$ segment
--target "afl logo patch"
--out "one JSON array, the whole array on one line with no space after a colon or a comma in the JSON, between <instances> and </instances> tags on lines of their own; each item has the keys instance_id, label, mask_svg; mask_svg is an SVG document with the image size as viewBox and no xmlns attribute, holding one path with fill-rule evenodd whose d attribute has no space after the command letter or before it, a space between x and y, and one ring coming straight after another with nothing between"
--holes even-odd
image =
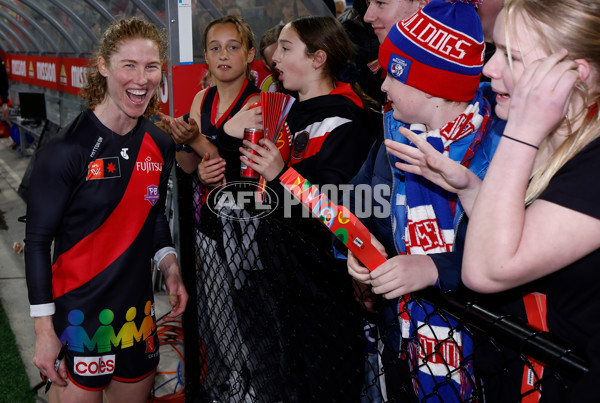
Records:
<instances>
[{"instance_id":1,"label":"afl logo patch","mask_svg":"<svg viewBox=\"0 0 600 403\"><path fill-rule=\"evenodd\" d=\"M88 172L86 177L86 181L93 180L103 179L118 178L120 177L120 166L118 157L110 157L94 160L88 164Z\"/></svg>"},{"instance_id":2,"label":"afl logo patch","mask_svg":"<svg viewBox=\"0 0 600 403\"><path fill-rule=\"evenodd\" d=\"M296 135L293 141L292 150L292 158L297 159L302 159L306 151L309 141L309 137L308 132L304 131Z\"/></svg>"}]
</instances>

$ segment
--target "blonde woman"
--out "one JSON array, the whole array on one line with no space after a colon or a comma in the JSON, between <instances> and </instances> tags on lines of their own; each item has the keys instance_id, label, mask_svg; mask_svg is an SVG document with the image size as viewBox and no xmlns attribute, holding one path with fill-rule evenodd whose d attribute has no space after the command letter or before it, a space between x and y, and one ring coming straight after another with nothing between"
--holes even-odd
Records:
<instances>
[{"instance_id":1,"label":"blonde woman","mask_svg":"<svg viewBox=\"0 0 600 403\"><path fill-rule=\"evenodd\" d=\"M600 1L564 0L508 0L493 31L497 52L484 69L498 95L496 113L508 118L508 123L483 183L464 170L433 152L421 143L420 150L392 147L413 166L404 166L459 192L462 203L471 207L462 272L463 283L478 292L491 293L514 289L544 293L548 311L542 312L549 331L588 359L590 372L576 383L559 388L545 372L541 390L543 401L595 401L598 395L597 370L600 357L596 344L600 326L597 319L600 315L600 283L597 272L600 261L600 193L595 173L600 172L600 121L597 111L600 61L598 41L600 37Z\"/></svg>"}]
</instances>

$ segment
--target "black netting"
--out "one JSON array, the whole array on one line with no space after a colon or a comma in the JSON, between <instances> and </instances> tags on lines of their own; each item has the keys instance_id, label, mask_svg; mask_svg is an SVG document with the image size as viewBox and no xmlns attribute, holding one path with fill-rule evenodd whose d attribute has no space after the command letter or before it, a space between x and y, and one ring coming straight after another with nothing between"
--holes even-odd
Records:
<instances>
[{"instance_id":1,"label":"black netting","mask_svg":"<svg viewBox=\"0 0 600 403\"><path fill-rule=\"evenodd\" d=\"M445 296L435 288L418 292L401 301L386 301L361 293L362 288L351 280L344 261L332 257L331 235L316 219L281 218L276 214L258 218L254 212L230 203L216 203L191 175L179 175L181 228L181 262L190 299L184 320L187 401L226 402L458 402L514 402L536 396L543 386L545 393L563 393L572 380L586 371L585 362L543 332L537 332L512 316L502 316L485 308L484 302L465 290ZM547 364L542 375L531 356ZM365 307L372 299L379 314L370 313Z\"/></svg>"}]
</instances>

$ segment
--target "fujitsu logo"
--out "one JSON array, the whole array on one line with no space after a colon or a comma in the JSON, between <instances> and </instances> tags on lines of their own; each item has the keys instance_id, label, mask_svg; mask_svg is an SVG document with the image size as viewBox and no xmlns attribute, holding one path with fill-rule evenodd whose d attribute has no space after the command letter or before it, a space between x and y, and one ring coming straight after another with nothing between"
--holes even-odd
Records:
<instances>
[{"instance_id":1,"label":"fujitsu logo","mask_svg":"<svg viewBox=\"0 0 600 403\"><path fill-rule=\"evenodd\" d=\"M149 156L142 162L136 162L136 170L138 171L142 171L147 173L152 172L161 172L163 164L159 162L152 162L152 160L150 156Z\"/></svg>"}]
</instances>

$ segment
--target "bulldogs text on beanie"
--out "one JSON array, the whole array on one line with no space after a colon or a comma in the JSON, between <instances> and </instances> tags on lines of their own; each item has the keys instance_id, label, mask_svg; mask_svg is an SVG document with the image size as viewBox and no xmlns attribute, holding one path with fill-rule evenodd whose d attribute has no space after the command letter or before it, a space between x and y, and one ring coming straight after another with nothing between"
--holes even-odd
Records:
<instances>
[{"instance_id":1,"label":"bulldogs text on beanie","mask_svg":"<svg viewBox=\"0 0 600 403\"><path fill-rule=\"evenodd\" d=\"M484 60L485 48L481 22L474 5L480 4L480 0L433 0L411 17L397 23L391 30L379 49L379 62L392 77L404 83L434 96L454 101L471 101L478 87Z\"/></svg>"}]
</instances>

